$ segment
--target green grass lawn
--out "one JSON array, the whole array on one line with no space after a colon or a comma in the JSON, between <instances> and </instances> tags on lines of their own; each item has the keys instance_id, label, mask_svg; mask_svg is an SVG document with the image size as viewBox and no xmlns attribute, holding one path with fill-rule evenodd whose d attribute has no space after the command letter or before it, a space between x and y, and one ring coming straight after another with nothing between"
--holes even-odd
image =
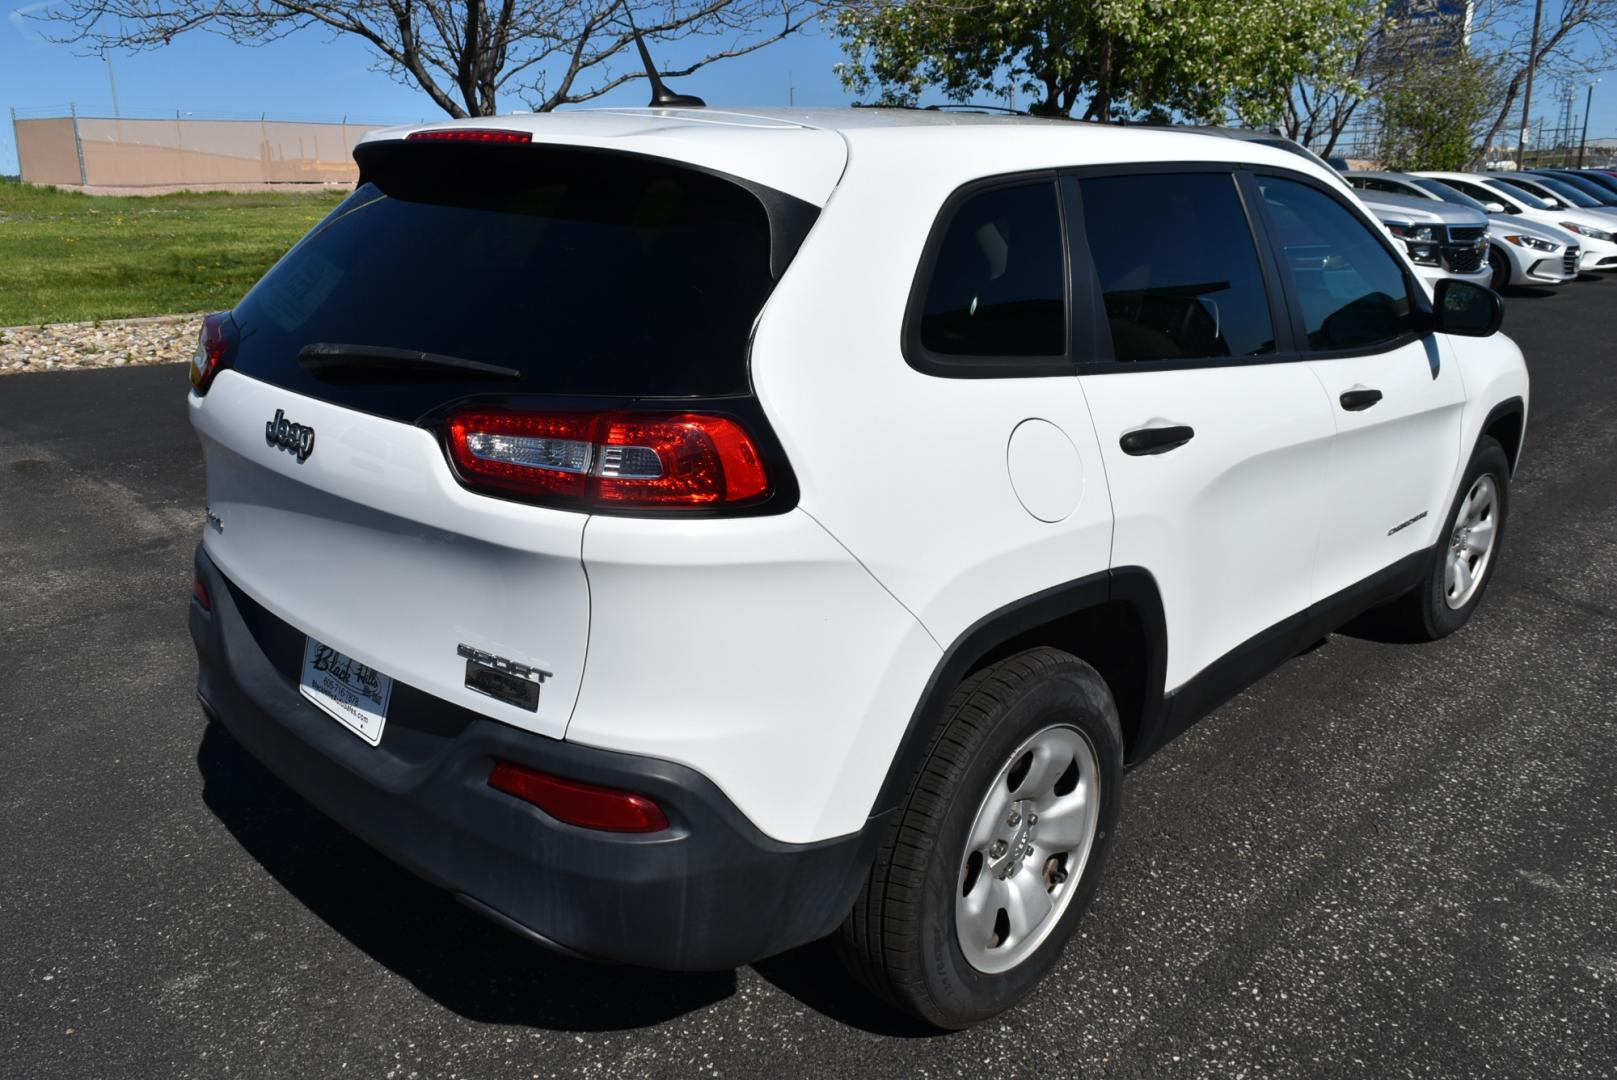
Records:
<instances>
[{"instance_id":1,"label":"green grass lawn","mask_svg":"<svg viewBox=\"0 0 1617 1080\"><path fill-rule=\"evenodd\" d=\"M0 181L0 327L224 309L232 307L273 262L342 199L341 193L186 193L147 197L100 197Z\"/></svg>"}]
</instances>

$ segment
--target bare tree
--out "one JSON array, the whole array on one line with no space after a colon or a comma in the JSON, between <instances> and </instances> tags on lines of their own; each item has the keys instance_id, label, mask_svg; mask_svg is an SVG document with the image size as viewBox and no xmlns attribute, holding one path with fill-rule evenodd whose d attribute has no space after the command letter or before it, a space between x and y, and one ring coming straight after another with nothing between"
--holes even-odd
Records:
<instances>
[{"instance_id":1,"label":"bare tree","mask_svg":"<svg viewBox=\"0 0 1617 1080\"><path fill-rule=\"evenodd\" d=\"M632 51L634 40L625 0L270 0L67 0L44 8L32 17L50 25L52 40L84 46L98 53L153 50L190 31L210 31L247 45L264 44L300 31L318 29L361 37L377 56L376 67L403 83L416 85L451 117L494 115L500 95L514 95L535 112L590 100L645 74ZM633 20L647 38L665 43L705 38L697 58L658 73L664 77L683 76L717 60L747 54L795 33L826 11L835 0L659 0L635 7Z\"/></svg>"},{"instance_id":2,"label":"bare tree","mask_svg":"<svg viewBox=\"0 0 1617 1080\"><path fill-rule=\"evenodd\" d=\"M1565 0L1558 12L1546 7L1538 41L1536 78L1573 78L1609 69L1617 58L1617 0ZM1502 0L1484 34L1474 34L1496 58L1503 91L1477 153L1479 162L1507 124L1520 117L1520 96L1527 76L1530 46L1531 0Z\"/></svg>"}]
</instances>

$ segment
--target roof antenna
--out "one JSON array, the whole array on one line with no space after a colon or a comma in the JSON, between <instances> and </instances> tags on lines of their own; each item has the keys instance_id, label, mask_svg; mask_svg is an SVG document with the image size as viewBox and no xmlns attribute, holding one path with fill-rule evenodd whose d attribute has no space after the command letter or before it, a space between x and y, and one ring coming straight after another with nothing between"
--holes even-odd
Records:
<instances>
[{"instance_id":1,"label":"roof antenna","mask_svg":"<svg viewBox=\"0 0 1617 1080\"><path fill-rule=\"evenodd\" d=\"M705 101L697 96L677 93L669 89L661 80L642 37L633 21L629 6L628 0L624 0L622 7L629 25L653 91L649 106L656 108L689 107L705 107Z\"/></svg>"}]
</instances>

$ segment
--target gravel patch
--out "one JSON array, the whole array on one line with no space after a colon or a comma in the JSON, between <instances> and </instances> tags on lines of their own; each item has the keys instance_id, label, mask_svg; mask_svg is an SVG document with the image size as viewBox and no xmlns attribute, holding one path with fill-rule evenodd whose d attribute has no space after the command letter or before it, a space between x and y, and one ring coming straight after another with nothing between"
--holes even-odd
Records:
<instances>
[{"instance_id":1,"label":"gravel patch","mask_svg":"<svg viewBox=\"0 0 1617 1080\"><path fill-rule=\"evenodd\" d=\"M188 361L195 348L201 312L157 317L0 328L0 376L27 372L76 370L158 364Z\"/></svg>"}]
</instances>

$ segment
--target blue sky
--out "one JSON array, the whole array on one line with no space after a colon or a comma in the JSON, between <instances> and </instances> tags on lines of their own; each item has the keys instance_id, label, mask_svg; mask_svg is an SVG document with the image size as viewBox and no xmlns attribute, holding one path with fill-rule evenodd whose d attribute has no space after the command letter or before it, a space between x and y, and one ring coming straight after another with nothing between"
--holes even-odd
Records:
<instances>
[{"instance_id":1,"label":"blue sky","mask_svg":"<svg viewBox=\"0 0 1617 1080\"><path fill-rule=\"evenodd\" d=\"M353 119L402 122L443 116L426 95L369 69L371 56L357 39L307 31L269 46L242 47L210 33L188 33L156 52L114 55L111 62L124 115L170 115L176 110L204 115L336 120L346 114ZM836 105L851 102L832 70L842 55L833 35L823 30L790 38L751 55L723 61L676 82L677 89L701 95L714 104L786 104L790 85L799 105ZM38 5L7 9L8 21L0 27L0 107L26 114L77 105L82 114L111 115L111 90L106 62L42 40L38 27L18 13ZM8 113L0 113L0 173L16 173L16 153ZM645 105L648 93L643 81L636 81L599 100L602 104ZM510 97L499 104L502 111L524 107L520 100Z\"/></svg>"},{"instance_id":2,"label":"blue sky","mask_svg":"<svg viewBox=\"0 0 1617 1080\"><path fill-rule=\"evenodd\" d=\"M370 56L358 39L307 31L275 44L251 49L207 33L192 33L155 52L116 55L110 61L124 115L165 115L177 111L209 116L256 116L260 114L291 119L409 121L441 115L424 94L370 70ZM44 5L32 3L7 8L7 22L0 26L0 105L29 115L76 104L86 114L111 115L112 98L107 62L46 41L21 13ZM712 104L785 104L792 85L798 105L836 105L850 102L832 70L842 54L833 35L823 30L792 38L751 55L719 63L679 81L676 88L703 96ZM1617 135L1617 77L1614 73L1596 88L1590 137ZM16 172L15 147L10 123L0 116L0 173ZM642 105L647 95L643 82L634 82L601 99L601 103ZM1543 105L1534 112L1553 123L1553 87L1540 87L1534 98ZM523 107L515 98L502 101L502 109Z\"/></svg>"}]
</instances>

